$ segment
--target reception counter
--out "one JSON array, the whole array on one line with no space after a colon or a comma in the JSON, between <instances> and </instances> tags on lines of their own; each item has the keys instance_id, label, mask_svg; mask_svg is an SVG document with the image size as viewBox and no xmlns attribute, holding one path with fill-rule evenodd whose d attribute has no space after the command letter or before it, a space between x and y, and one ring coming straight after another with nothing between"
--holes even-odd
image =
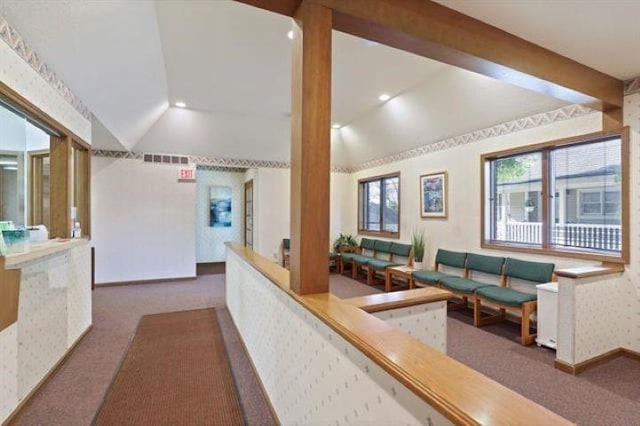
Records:
<instances>
[{"instance_id":1,"label":"reception counter","mask_svg":"<svg viewBox=\"0 0 640 426\"><path fill-rule=\"evenodd\" d=\"M91 326L92 317L91 296L91 267L90 248L87 240L76 240L52 241L32 245L28 251L0 257L0 378L0 423L5 421L32 393L73 347Z\"/></svg>"}]
</instances>

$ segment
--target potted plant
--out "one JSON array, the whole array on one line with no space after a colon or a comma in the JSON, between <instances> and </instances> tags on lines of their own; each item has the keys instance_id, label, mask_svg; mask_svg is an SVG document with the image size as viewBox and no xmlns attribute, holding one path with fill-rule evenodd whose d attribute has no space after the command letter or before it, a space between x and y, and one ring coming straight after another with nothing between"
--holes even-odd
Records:
<instances>
[{"instance_id":1,"label":"potted plant","mask_svg":"<svg viewBox=\"0 0 640 426\"><path fill-rule=\"evenodd\" d=\"M425 239L424 230L414 230L412 236L412 241L413 259L414 261L413 268L421 270L423 266L423 259L425 251Z\"/></svg>"},{"instance_id":2,"label":"potted plant","mask_svg":"<svg viewBox=\"0 0 640 426\"><path fill-rule=\"evenodd\" d=\"M358 244L356 240L352 235L340 233L338 237L333 244L334 252L338 253L354 251Z\"/></svg>"}]
</instances>

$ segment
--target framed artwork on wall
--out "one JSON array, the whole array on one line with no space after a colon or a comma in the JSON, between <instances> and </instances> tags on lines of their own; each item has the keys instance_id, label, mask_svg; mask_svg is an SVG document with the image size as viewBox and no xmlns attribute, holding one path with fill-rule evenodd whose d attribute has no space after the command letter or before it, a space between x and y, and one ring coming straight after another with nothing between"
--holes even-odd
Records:
<instances>
[{"instance_id":1,"label":"framed artwork on wall","mask_svg":"<svg viewBox=\"0 0 640 426\"><path fill-rule=\"evenodd\" d=\"M232 222L231 212L232 206L232 188L225 186L211 186L210 188L209 201L210 216L209 225L211 227L232 227Z\"/></svg>"},{"instance_id":2,"label":"framed artwork on wall","mask_svg":"<svg viewBox=\"0 0 640 426\"><path fill-rule=\"evenodd\" d=\"M420 176L420 205L422 218L447 218L447 172L431 173Z\"/></svg>"}]
</instances>

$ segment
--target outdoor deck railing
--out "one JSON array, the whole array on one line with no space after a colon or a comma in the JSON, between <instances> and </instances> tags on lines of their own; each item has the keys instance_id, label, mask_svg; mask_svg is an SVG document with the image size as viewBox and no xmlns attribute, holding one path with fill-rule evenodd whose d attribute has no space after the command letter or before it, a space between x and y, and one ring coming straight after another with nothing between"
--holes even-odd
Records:
<instances>
[{"instance_id":1,"label":"outdoor deck railing","mask_svg":"<svg viewBox=\"0 0 640 426\"><path fill-rule=\"evenodd\" d=\"M620 225L576 224L556 224L552 226L551 235L551 243L554 245L612 251L621 251L621 246L622 242ZM525 243L532 244L542 244L542 223L538 222L499 222L497 228L497 240L504 241Z\"/></svg>"}]
</instances>

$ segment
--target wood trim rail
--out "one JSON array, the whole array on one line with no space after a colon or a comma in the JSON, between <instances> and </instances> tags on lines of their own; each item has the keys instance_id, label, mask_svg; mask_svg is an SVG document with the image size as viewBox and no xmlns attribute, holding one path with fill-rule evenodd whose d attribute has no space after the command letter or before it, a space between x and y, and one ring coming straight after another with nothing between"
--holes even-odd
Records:
<instances>
[{"instance_id":1,"label":"wood trim rail","mask_svg":"<svg viewBox=\"0 0 640 426\"><path fill-rule=\"evenodd\" d=\"M449 291L433 287L427 287L418 289L376 294L342 300L343 302L357 307L365 311L370 313L413 306L423 304L449 300L454 295Z\"/></svg>"},{"instance_id":2,"label":"wood trim rail","mask_svg":"<svg viewBox=\"0 0 640 426\"><path fill-rule=\"evenodd\" d=\"M419 397L456 424L473 425L486 424L555 425L569 425L569 421L470 368L409 336L370 314L328 293L301 295L294 293L289 286L289 275L288 271L240 244L226 243L228 248L331 328Z\"/></svg>"},{"instance_id":3,"label":"wood trim rail","mask_svg":"<svg viewBox=\"0 0 640 426\"><path fill-rule=\"evenodd\" d=\"M601 265L593 265L555 270L557 276L560 277L575 279L588 278L623 273L625 269L624 265L615 263L604 263Z\"/></svg>"}]
</instances>

